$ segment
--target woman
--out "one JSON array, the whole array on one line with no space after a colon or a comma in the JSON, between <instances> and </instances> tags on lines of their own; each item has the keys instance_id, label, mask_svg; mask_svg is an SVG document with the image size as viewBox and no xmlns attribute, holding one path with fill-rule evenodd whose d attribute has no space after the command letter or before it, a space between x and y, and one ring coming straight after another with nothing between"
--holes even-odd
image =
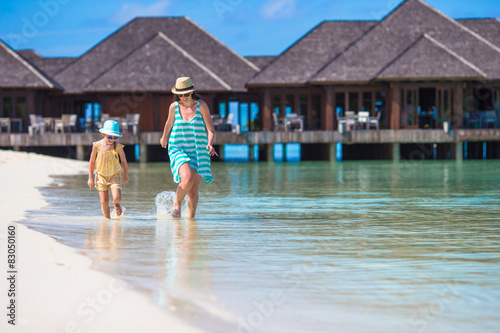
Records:
<instances>
[{"instance_id":1,"label":"woman","mask_svg":"<svg viewBox=\"0 0 500 333\"><path fill-rule=\"evenodd\" d=\"M185 196L188 195L188 203L189 217L195 217L198 200L198 189L201 179L204 178L207 184L213 181L210 166L210 156L219 156L212 145L215 136L214 127L207 104L197 96L195 87L189 77L179 77L171 91L175 96L175 102L170 105L168 118L164 128L163 136L160 141L162 147L166 148L168 138L168 150L174 182L179 183L176 193L176 198L172 210L172 216L178 219L181 215L181 204Z\"/></svg>"}]
</instances>

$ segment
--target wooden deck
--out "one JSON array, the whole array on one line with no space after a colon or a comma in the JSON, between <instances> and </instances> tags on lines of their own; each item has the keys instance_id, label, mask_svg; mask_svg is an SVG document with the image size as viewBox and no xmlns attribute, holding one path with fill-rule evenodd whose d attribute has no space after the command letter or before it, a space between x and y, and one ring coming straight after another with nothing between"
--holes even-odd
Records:
<instances>
[{"instance_id":1,"label":"wooden deck","mask_svg":"<svg viewBox=\"0 0 500 333\"><path fill-rule=\"evenodd\" d=\"M460 129L445 133L441 130L377 130L348 132L341 134L337 131L274 132L250 132L238 134L229 132L217 132L214 145L235 144L247 144L251 145L260 144L289 143L324 144L341 142L348 144L404 143L454 143L468 141L500 141L500 129ZM90 146L92 142L100 138L100 133L68 133L60 134L48 133L41 135L30 136L26 133L16 134L1 133L0 138L0 147L9 147L66 146ZM145 132L138 135L126 134L119 141L126 145L138 144L143 145L159 145L162 132Z\"/></svg>"}]
</instances>

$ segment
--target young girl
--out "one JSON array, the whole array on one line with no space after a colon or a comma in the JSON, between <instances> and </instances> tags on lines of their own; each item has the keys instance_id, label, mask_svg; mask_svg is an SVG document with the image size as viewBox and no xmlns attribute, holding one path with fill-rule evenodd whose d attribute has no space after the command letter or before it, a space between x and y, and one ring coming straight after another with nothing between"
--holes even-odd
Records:
<instances>
[{"instance_id":1,"label":"young girl","mask_svg":"<svg viewBox=\"0 0 500 333\"><path fill-rule=\"evenodd\" d=\"M89 174L88 185L91 191L95 187L99 192L101 207L105 218L110 218L109 198L109 194L108 190L111 189L115 211L117 216L122 215L121 198L121 193L122 185L126 184L129 180L127 162L123 149L123 145L116 142L122 135L119 131L119 123L113 120L106 120L103 125L102 129L98 130L104 135L102 139L94 143L89 162Z\"/></svg>"},{"instance_id":2,"label":"young girl","mask_svg":"<svg viewBox=\"0 0 500 333\"><path fill-rule=\"evenodd\" d=\"M215 134L213 124L207 104L196 95L195 88L189 77L182 77L177 79L175 87L172 88L176 101L170 105L168 117L160 143L162 147L166 148L168 138L168 150L174 182L179 183L176 193L176 198L172 210L172 216L178 219L181 215L181 203L187 194L188 202L189 217L195 217L198 200L198 189L202 176L207 184L213 181L210 166L210 156L217 155L212 145Z\"/></svg>"}]
</instances>

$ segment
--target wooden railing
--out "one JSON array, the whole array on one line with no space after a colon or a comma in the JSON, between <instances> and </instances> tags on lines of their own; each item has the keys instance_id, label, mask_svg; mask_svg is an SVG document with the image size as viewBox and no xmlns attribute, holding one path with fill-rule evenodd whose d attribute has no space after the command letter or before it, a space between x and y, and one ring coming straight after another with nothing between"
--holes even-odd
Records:
<instances>
[{"instance_id":1,"label":"wooden railing","mask_svg":"<svg viewBox=\"0 0 500 333\"><path fill-rule=\"evenodd\" d=\"M249 132L238 134L230 132L217 132L214 143L215 145L228 144L259 144L288 143L292 142L299 143L317 144L342 142L355 144L396 143L447 143L469 141L500 141L500 129L464 129L452 130L446 134L443 130L424 130L418 129L410 130L399 130L359 131L341 133L337 131L274 132ZM99 133L73 133L55 134L46 132L45 134L31 136L27 133L0 133L0 147L63 146L89 146L101 137ZM142 132L138 134L126 133L119 141L126 145L136 144L159 145L162 132Z\"/></svg>"}]
</instances>

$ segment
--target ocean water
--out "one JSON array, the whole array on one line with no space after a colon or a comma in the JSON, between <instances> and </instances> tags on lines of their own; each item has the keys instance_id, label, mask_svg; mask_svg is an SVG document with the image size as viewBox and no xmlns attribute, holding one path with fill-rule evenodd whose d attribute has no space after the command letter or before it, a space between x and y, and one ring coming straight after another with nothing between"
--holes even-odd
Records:
<instances>
[{"instance_id":1,"label":"ocean water","mask_svg":"<svg viewBox=\"0 0 500 333\"><path fill-rule=\"evenodd\" d=\"M388 162L382 161L333 163L323 162L281 163L213 163L215 182L200 187L200 199L196 219L173 219L168 216L175 189L168 163L130 164L130 181L123 190L123 205L127 208L123 218L108 221L102 218L97 192L88 190L85 176L56 177L51 185L41 190L51 205L41 210L31 212L25 224L79 250L93 259L93 268L124 280L132 287L146 293L156 305L209 332L288 332L497 332L500 325L500 161L455 161Z\"/></svg>"}]
</instances>

